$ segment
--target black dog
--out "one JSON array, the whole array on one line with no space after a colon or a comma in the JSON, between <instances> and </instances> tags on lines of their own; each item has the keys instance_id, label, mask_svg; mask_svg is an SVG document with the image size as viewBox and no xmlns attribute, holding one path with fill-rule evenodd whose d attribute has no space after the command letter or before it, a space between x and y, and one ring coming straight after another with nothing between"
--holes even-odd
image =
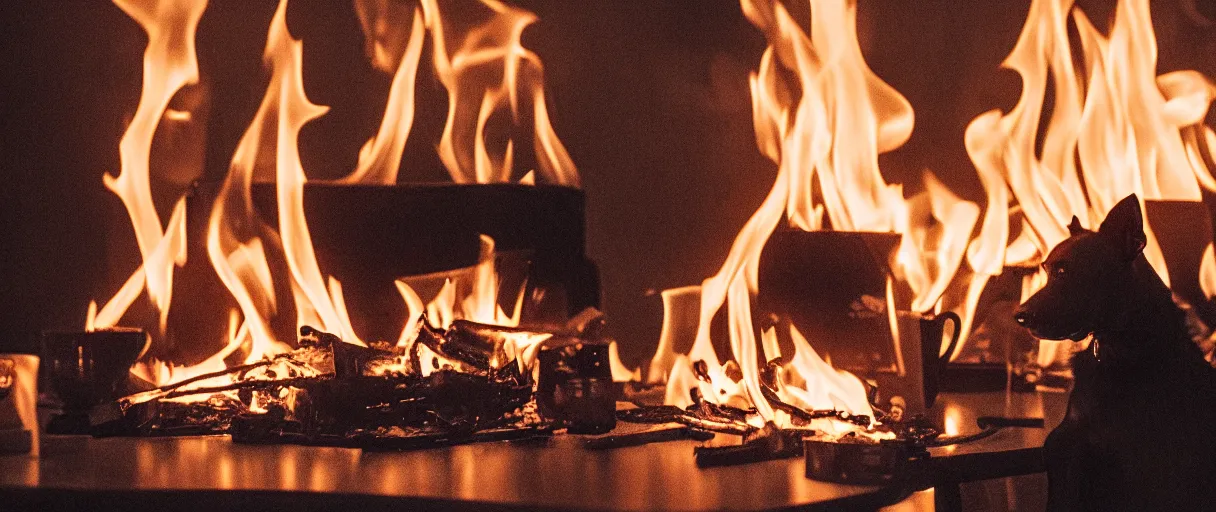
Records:
<instances>
[{"instance_id":1,"label":"black dog","mask_svg":"<svg viewBox=\"0 0 1216 512\"><path fill-rule=\"evenodd\" d=\"M1083 229L1075 216L1069 228L1072 236L1053 249L1043 265L1049 276L1045 287L1026 301L1015 314L1016 321L1040 338L1080 341L1092 335L1090 348L1073 357L1075 382L1065 419L1049 436L1045 445L1049 482L1048 510L1216 510L1216 374L1188 335L1184 314L1173 301L1171 293L1141 253L1146 243L1139 202L1134 195L1123 199L1113 208L1096 233Z\"/></svg>"}]
</instances>

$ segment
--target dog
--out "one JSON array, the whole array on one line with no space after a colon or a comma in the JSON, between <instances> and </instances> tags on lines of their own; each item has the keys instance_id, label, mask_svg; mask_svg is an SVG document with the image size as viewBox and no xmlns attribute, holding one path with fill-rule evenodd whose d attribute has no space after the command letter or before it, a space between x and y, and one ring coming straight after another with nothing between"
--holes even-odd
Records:
<instances>
[{"instance_id":1,"label":"dog","mask_svg":"<svg viewBox=\"0 0 1216 512\"><path fill-rule=\"evenodd\" d=\"M1178 510L1216 510L1216 373L1189 336L1183 311L1175 304L1170 291L1143 256L1146 240L1139 201L1133 194L1114 206L1096 232L1084 229L1075 215L1069 225L1070 237L1051 250L1043 265L1048 277L1046 285L1015 310L1014 320L1040 339L1090 341L1089 347L1073 356L1074 383L1064 421L1049 434L1044 447L1048 477L1048 510Z\"/></svg>"}]
</instances>

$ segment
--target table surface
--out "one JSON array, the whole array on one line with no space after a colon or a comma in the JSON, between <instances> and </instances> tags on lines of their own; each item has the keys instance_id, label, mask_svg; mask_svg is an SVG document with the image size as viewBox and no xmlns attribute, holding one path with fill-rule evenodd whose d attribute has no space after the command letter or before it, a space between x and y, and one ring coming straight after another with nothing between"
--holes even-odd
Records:
<instances>
[{"instance_id":1,"label":"table surface","mask_svg":"<svg viewBox=\"0 0 1216 512\"><path fill-rule=\"evenodd\" d=\"M1044 418L1045 428L1005 428L987 438L974 442L931 449L933 478L937 481L966 482L1041 472L1045 470L1042 448L1048 434L1063 419L1067 406L1068 394L1057 392L1023 393L957 393L943 394L933 411L936 424L944 426L947 434L965 434L979 431L976 420L980 416L1028 417Z\"/></svg>"},{"instance_id":2,"label":"table surface","mask_svg":"<svg viewBox=\"0 0 1216 512\"><path fill-rule=\"evenodd\" d=\"M620 510L654 509L685 510L876 507L901 500L911 489L840 485L809 480L804 476L805 462L800 458L728 467L698 469L693 456L694 441L673 441L635 447L595 451L582 449L576 436L558 436L543 442L487 443L396 453L366 453L352 449L280 445L262 446L235 444L225 437L91 439L86 437L46 436L40 460L24 456L0 456L0 493L20 494L50 489L73 493L149 492L199 497L211 491L238 491L306 496L340 495L436 505L475 502L496 507ZM974 432L976 415L1047 416L1048 426L1058 423L1063 407L1042 394L984 394L943 396L937 410L962 433ZM959 479L978 476L971 467L977 465L987 470L1000 456L1022 457L1040 448L1048 429L1007 429L989 438L970 444L934 449L933 456Z\"/></svg>"}]
</instances>

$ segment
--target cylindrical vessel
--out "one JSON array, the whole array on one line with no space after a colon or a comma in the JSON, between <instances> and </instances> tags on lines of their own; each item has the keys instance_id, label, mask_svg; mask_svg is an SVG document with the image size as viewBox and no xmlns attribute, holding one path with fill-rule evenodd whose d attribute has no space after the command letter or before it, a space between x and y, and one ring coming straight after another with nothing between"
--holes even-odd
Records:
<instances>
[{"instance_id":1,"label":"cylindrical vessel","mask_svg":"<svg viewBox=\"0 0 1216 512\"><path fill-rule=\"evenodd\" d=\"M119 385L126 380L131 367L148 347L149 339L143 330L116 328L86 332L48 332L43 334L43 358L51 387L62 402L66 413L86 413L94 406L117 397Z\"/></svg>"}]
</instances>

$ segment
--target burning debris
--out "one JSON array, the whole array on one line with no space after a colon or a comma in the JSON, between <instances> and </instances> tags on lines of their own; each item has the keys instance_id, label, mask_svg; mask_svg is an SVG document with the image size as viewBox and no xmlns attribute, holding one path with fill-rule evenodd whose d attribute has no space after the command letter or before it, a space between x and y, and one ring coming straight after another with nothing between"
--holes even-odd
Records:
<instances>
[{"instance_id":1,"label":"burning debris","mask_svg":"<svg viewBox=\"0 0 1216 512\"><path fill-rule=\"evenodd\" d=\"M408 428L457 437L536 417L532 393L540 378L542 403L552 424L599 433L614 424L611 395L611 347L578 331L513 329L533 306L539 323L553 323L551 309L564 317L583 304L560 293L587 295L587 290L556 289L540 309L549 282L530 287L528 263L521 279L500 277L495 239L484 234L470 242L480 246L475 264L449 265L432 274L395 277L380 284L396 287L407 311L396 343L379 343L356 329L342 284L321 262L305 212L305 186L309 181L301 161L298 136L303 126L327 112L310 101L303 87L302 41L293 37L287 23L288 0L280 0L267 30L264 59L270 78L262 102L234 152L229 169L209 205L204 241L187 231L187 196L180 197L166 226L151 199L154 171L149 156L158 124L191 115L171 100L199 80L194 40L207 0L114 0L149 34L140 106L121 143L122 170L117 177L106 176L106 186L123 200L138 240L142 263L116 294L101 306L90 304L85 331L106 333L121 323L143 326L151 341L129 372L144 387L68 429L147 435L234 432L247 439L254 432L350 437L353 429L387 435ZM522 30L537 18L529 12L492 0L429 0L416 4L355 1L373 66L394 76L381 127L360 153L357 169L333 186L361 190L394 188L414 114L414 86L424 41L429 37L435 75L449 92L450 110L438 151L455 182L482 184L524 181L533 191L538 178L563 187L578 187L578 172L550 125L540 59L521 44ZM190 291L228 295L191 299L226 304L229 329L221 347L193 364L178 364L175 351L185 344L205 347L221 336L205 330L211 311L189 311L191 332L174 332L169 323L174 273L190 265L209 264L223 289ZM538 166L521 180L513 165L515 143L527 123ZM582 263L581 194L556 209L578 214L576 235L550 244L568 246ZM133 303L146 293L157 321L140 318ZM269 210L253 198L257 187L274 189ZM292 315L300 336L295 346L285 322ZM434 249L463 254L467 245ZM499 301L504 294L515 300L505 311ZM527 262L565 257L542 254ZM501 289L520 280L519 291ZM461 225L464 216L442 225Z\"/></svg>"},{"instance_id":2,"label":"burning debris","mask_svg":"<svg viewBox=\"0 0 1216 512\"><path fill-rule=\"evenodd\" d=\"M579 332L553 333L458 321L448 330L435 330L421 323L416 342L403 346L360 346L306 326L300 330L299 349L135 394L94 409L90 416L94 434L152 436L227 433L240 443L281 442L386 448L425 446L548 433L563 427L578 432L606 432L616 425L606 343L584 339Z\"/></svg>"},{"instance_id":3,"label":"burning debris","mask_svg":"<svg viewBox=\"0 0 1216 512\"><path fill-rule=\"evenodd\" d=\"M894 372L905 375L896 323L900 313L922 313L938 307L961 259L980 209L958 198L928 173L925 193L905 199L901 185L887 183L879 171L876 156L901 146L911 134L914 113L905 98L875 75L864 60L856 34L856 3L810 0L809 28L780 2L742 0L743 14L766 35L769 45L750 81L757 143L762 153L776 164L778 174L771 191L736 238L720 271L700 284L695 342L686 354L675 354L672 342L661 341L649 372L650 380L667 383L666 403L683 409L695 404L709 416L699 421L720 421L722 407L755 411L746 421L726 414L731 426L810 428L835 436L853 432L867 434L877 413L868 401L867 384L855 375L832 366L794 324L756 329L752 302L765 307L758 277L762 251L785 220L789 230L891 233L891 250L875 259L878 265L891 267L872 293L855 298L860 312L887 325L876 337L892 346ZM731 360L722 364L712 344L712 324L721 313L727 319ZM689 323L686 301L674 300L680 293L665 297L666 324ZM830 333L804 331L812 337L824 337ZM775 315L789 311L758 311Z\"/></svg>"},{"instance_id":4,"label":"burning debris","mask_svg":"<svg viewBox=\"0 0 1216 512\"><path fill-rule=\"evenodd\" d=\"M667 384L666 402L679 415L701 402L753 412L752 428L772 423L787 430L809 422L837 437L861 434L869 427L813 411L844 411L848 418L878 416L866 395L868 384L884 375L917 375L936 388L938 367L963 353L974 330L985 336L1000 324L975 327L982 295L1013 282L1013 295L1028 296L1044 283L1044 272L1035 268L1050 247L1062 240L1073 214L1089 225L1130 191L1147 198L1147 222L1162 218L1145 251L1156 269L1199 318L1209 323L1215 263L1205 211L1200 200L1212 194L1210 147L1216 136L1203 122L1216 90L1211 80L1192 70L1158 75L1148 0L1120 0L1110 35L1100 34L1071 0L1035 0L1017 46L1003 65L1021 74L1024 84L1020 101L1011 112L990 111L972 121L965 144L988 196L986 211L960 197L926 171L924 192L906 197L902 185L886 183L878 168L878 156L903 144L911 133L913 116L909 103L868 68L856 37L856 3L809 0L809 23L781 2L742 0L743 14L766 35L768 46L750 82L757 146L778 168L771 192L738 234L720 270L697 286L664 291L664 330L646 379ZM792 342L778 342L785 328L754 326L755 318L792 312L770 310L776 288L765 285L762 252L789 231L810 235L828 230L868 236L875 232L898 238L897 249L877 252L875 267L887 266L885 297L879 285L850 276L849 287L866 290L851 299L857 306L842 314L817 305L815 315L886 320L891 333L875 336L851 319L844 331L799 323L788 328ZM904 319L938 319L956 314L951 336L916 328ZM717 356L713 325L726 319L730 349L726 363ZM677 353L669 326L695 329L696 337L687 352ZM1080 34L1084 69L1077 69L1067 36L1070 16ZM841 287L827 279L809 281L814 269L783 274L783 278L807 280L802 289ZM1202 218L1198 230L1169 230L1168 218ZM1042 121L1049 77L1055 85L1049 124ZM1043 368L1056 360L1049 344L1037 357ZM908 372L910 355L923 362L925 376ZM684 421L723 421L722 415L704 413ZM844 273L849 265L835 263L822 273ZM812 301L803 295L793 298L797 309ZM1003 360L998 367L1003 389L1007 368ZM724 424L741 431L737 418ZM873 362L863 356L891 354ZM1209 334L1196 333L1210 347Z\"/></svg>"},{"instance_id":5,"label":"burning debris","mask_svg":"<svg viewBox=\"0 0 1216 512\"><path fill-rule=\"evenodd\" d=\"M694 449L694 456L698 467L735 465L806 456L808 463L807 477L828 481L874 484L883 483L904 474L907 465L929 457L928 448L972 442L988 437L1007 427L1040 428L1044 426L1042 418L981 417L977 419L978 433L964 435L946 435L922 414L908 415L902 409L902 399L894 397L887 412L874 406L876 417L853 415L841 410L803 410L787 404L778 407L791 415L791 422L784 427L774 422L762 422L756 410L712 403L701 398L697 389L693 388L691 397L693 404L685 408L668 405L645 406L619 411L618 418L625 423L658 425L683 425L687 430L682 433L669 429L622 435L610 440L595 440L591 445L596 448L610 448L687 438L702 439L707 443ZM841 422L853 425L852 429L822 430L823 420L831 420L830 425Z\"/></svg>"},{"instance_id":6,"label":"burning debris","mask_svg":"<svg viewBox=\"0 0 1216 512\"><path fill-rule=\"evenodd\" d=\"M502 308L493 237L481 236L477 262L465 272L439 272L442 282L425 301L410 277L393 281L408 311L399 340L386 343L358 336L339 280L321 268L304 211L306 177L297 142L302 127L326 112L303 91L302 42L290 36L282 0L267 33L265 60L272 76L261 105L233 157L206 224L206 258L234 304L224 346L199 363L180 367L145 357L131 371L147 388L89 411L87 430L97 435L175 436L225 433L243 443L290 443L388 450L543 436L558 430L591 435L587 448L609 448L678 439L732 439L695 449L699 467L807 456L808 474L829 480L842 473L883 478L901 464L925 456L925 448L979 439L1004 426L1042 426L1031 421L982 419L979 435L943 436L899 396L879 402L872 376L843 371L810 342L826 333L799 330L792 322L755 326L759 313L761 253L777 231L881 233L892 245L873 264L884 271L871 289L853 300L848 314L890 329L892 373L905 374L899 319L961 314L952 337L966 339L982 291L1007 265L1033 264L1059 237L1070 214L1094 220L1126 189L1143 190L1149 199L1194 202L1216 186L1207 166L1216 135L1200 123L1216 89L1206 78L1186 72L1153 77L1153 58L1128 35L1150 26L1146 0L1123 1L1111 37L1102 37L1067 0L1036 0L1020 44L1007 63L1027 81L1015 111L982 114L968 129L966 145L989 195L985 215L926 171L923 192L906 197L902 185L885 182L876 157L902 145L912 133L913 112L905 98L868 69L857 40L855 3L811 0L809 24L797 19L781 2L741 0L743 12L770 42L750 82L758 147L779 169L771 193L740 232L719 272L697 286L665 292L664 336L647 372L646 383L665 387L664 403L617 410L615 379L642 378L617 362L596 315L579 316L568 329L520 329L527 288L506 290L515 307ZM537 175L557 185L578 186L578 174L549 122L540 59L521 45L520 35L535 16L493 0L471 1L481 21L465 24L447 23L457 1L425 0L416 7L355 0L375 67L394 76L382 123L343 185L394 186L413 119L413 85L428 35L436 77L449 92L449 113L437 151L455 183L534 183ZM165 224L152 203L148 169L153 135L177 92L199 80L192 41L206 1L115 0L150 34L140 106L121 144L122 170L105 185L123 200L135 231L142 263L110 301L90 308L86 330L99 332L117 325L141 293L147 294L157 319L154 338L165 339L175 269L187 264L185 200L177 202ZM516 177L514 140L491 132L503 119L531 121L530 134L538 168ZM1048 70L1055 79L1055 106L1041 158L1033 156ZM1074 72L1066 41L1051 41L1064 34L1069 11L1081 34L1089 79ZM276 229L259 216L252 198L253 182L273 180ZM1198 288L1206 300L1216 291L1216 259L1210 242L1199 256ZM286 310L288 290L299 334L294 346L275 336L274 320ZM725 316L731 358L720 360L710 337L718 317ZM927 358L939 358L942 326L920 340ZM696 330L688 352L676 354L673 330ZM1163 249L1150 234L1153 264L1169 283ZM1023 279L1023 297L1041 284L1041 273ZM1196 300L1198 323L1213 323L1206 305ZM654 427L613 433L617 421ZM409 25L385 23L389 16L411 16Z\"/></svg>"},{"instance_id":7,"label":"burning debris","mask_svg":"<svg viewBox=\"0 0 1216 512\"><path fill-rule=\"evenodd\" d=\"M407 310L398 340L378 343L357 333L341 282L322 267L305 212L306 175L297 143L301 128L327 111L309 100L303 85L302 42L292 36L287 23L288 0L281 0L267 30L264 60L271 76L263 100L234 153L229 170L209 207L204 253L232 304L225 344L200 362L181 366L159 342L170 338L201 344L212 332L172 332L168 324L175 270L186 265L199 241L187 236L186 197L180 198L166 226L151 201L151 144L157 125L170 115L172 97L199 80L193 40L207 0L115 0L149 34L142 101L122 143L122 170L117 178L107 176L106 185L122 199L136 231L142 263L118 293L100 307L90 305L85 331L103 333L124 321L145 325L153 347L129 371L139 391L98 407L76 407L64 430L102 435L160 436L226 433L242 443L284 442L392 449L544 434L554 429L603 434L615 426L613 370L622 371L613 346L599 334L600 316L593 312L575 317L571 328L518 329L528 300L543 324L553 323L551 309L565 316L580 301L558 296L537 307L548 289L528 286L529 273L517 291L504 289L494 237L481 234L475 264L377 283L396 287ZM360 189L395 187L414 114L414 87L424 41L429 37L435 76L449 92L449 113L437 152L456 183L522 183L533 189L538 177L559 186L578 187L578 172L550 125L540 59L520 43L523 29L537 19L530 13L493 0L426 0L417 5L355 1L373 65L394 77L380 129L361 151L356 169L333 186ZM513 140L529 125L537 168L517 177ZM126 318L133 303L145 291L158 318L154 328L146 319ZM572 204L580 218L576 237L553 244L580 244L568 251L582 261L581 195ZM254 199L254 185L273 187L272 214ZM280 326L285 313L294 313L298 339L292 345ZM512 296L515 307L502 308L500 295ZM561 258L541 253L526 261ZM553 293L588 294L559 288Z\"/></svg>"}]
</instances>

